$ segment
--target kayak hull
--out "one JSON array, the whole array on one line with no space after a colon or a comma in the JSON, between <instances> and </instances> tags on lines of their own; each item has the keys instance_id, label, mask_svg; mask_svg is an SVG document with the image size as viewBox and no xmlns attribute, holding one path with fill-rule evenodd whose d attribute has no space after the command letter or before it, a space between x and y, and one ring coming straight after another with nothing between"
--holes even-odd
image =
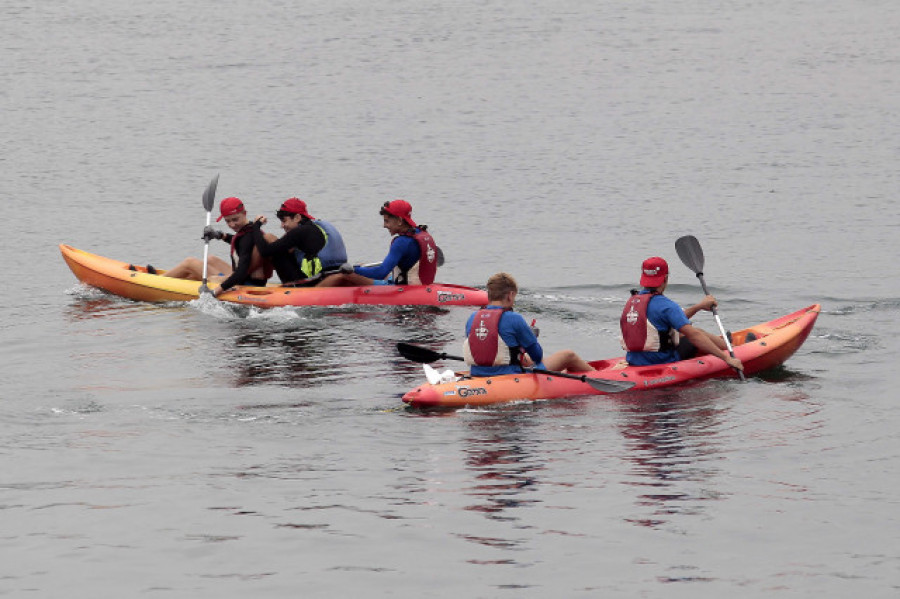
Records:
<instances>
[{"instance_id":1,"label":"kayak hull","mask_svg":"<svg viewBox=\"0 0 900 599\"><path fill-rule=\"evenodd\" d=\"M554 399L573 396L606 394L581 381L539 374L525 373L492 377L465 377L455 382L432 384L426 383L407 392L402 398L405 403L415 407L445 407L452 408L487 405L519 400ZM814 325L821 308L815 304L792 313L734 333L732 337L736 356L742 360L747 376L779 366L792 356L807 338ZM625 394L715 378L737 378L736 372L720 359L706 354L691 359L668 364L647 366L628 366L622 357L590 362L597 371L586 373L587 377L618 381L632 381L636 385ZM757 339L747 341L748 333L752 333Z\"/></svg>"},{"instance_id":2,"label":"kayak hull","mask_svg":"<svg viewBox=\"0 0 900 599\"><path fill-rule=\"evenodd\" d=\"M65 261L77 279L83 283L119 296L135 300L151 302L188 301L198 298L200 284L196 281L191 281L148 274L145 268L135 266L136 270L129 270L129 264L80 250L64 244L60 244L60 250ZM164 269L157 272L163 274Z\"/></svg>"},{"instance_id":3,"label":"kayak hull","mask_svg":"<svg viewBox=\"0 0 900 599\"><path fill-rule=\"evenodd\" d=\"M257 287L239 286L220 295L217 299L227 302L261 307L361 305L421 305L444 306L479 306L488 303L486 291L458 285L435 283L430 285L379 285L352 287L319 287L291 288L276 286ZM189 301L199 298L200 282L161 276L167 271L159 269L155 275L147 273L145 267L134 266L135 270L129 270L130 264L60 244L60 250L65 261L76 277L81 282L119 296L134 300L152 302Z\"/></svg>"}]
</instances>

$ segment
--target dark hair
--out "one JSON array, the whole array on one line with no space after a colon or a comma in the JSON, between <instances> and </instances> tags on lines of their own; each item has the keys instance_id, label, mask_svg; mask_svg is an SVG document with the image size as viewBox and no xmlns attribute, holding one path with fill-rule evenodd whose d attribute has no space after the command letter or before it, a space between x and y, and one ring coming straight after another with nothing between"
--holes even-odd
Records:
<instances>
[{"instance_id":1,"label":"dark hair","mask_svg":"<svg viewBox=\"0 0 900 599\"><path fill-rule=\"evenodd\" d=\"M307 217L299 213L279 209L276 213L276 217L280 220L282 220L285 218L291 217L299 215L301 216L301 221L309 220Z\"/></svg>"}]
</instances>

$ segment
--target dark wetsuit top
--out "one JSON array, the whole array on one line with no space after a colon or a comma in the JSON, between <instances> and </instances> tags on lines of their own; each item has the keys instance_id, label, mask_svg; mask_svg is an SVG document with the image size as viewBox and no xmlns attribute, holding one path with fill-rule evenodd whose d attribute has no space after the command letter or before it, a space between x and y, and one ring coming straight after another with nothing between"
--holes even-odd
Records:
<instances>
[{"instance_id":1,"label":"dark wetsuit top","mask_svg":"<svg viewBox=\"0 0 900 599\"><path fill-rule=\"evenodd\" d=\"M279 277L283 283L295 282L306 278L306 275L302 272L294 251L299 250L307 256L316 256L325 245L326 239L320 228L310 221L305 221L290 231L286 232L284 236L271 243L266 241L259 225L254 226L253 235L255 246L263 257L270 258Z\"/></svg>"},{"instance_id":2,"label":"dark wetsuit top","mask_svg":"<svg viewBox=\"0 0 900 599\"><path fill-rule=\"evenodd\" d=\"M252 261L252 253L255 246L252 231L248 231L241 235L234 244L234 252L237 256L236 264L234 254L231 255L233 269L233 273L220 284L222 289L226 290L237 285L266 286L266 280L257 279L250 276L250 269ZM231 234L227 234L222 238L225 242L230 244L236 235ZM252 227L252 225L247 225L247 227Z\"/></svg>"}]
</instances>

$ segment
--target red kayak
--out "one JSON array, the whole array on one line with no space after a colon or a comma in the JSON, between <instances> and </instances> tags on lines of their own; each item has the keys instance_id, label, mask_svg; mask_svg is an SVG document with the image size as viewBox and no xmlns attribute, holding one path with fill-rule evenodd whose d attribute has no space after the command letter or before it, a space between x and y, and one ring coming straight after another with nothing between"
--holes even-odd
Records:
<instances>
[{"instance_id":1,"label":"red kayak","mask_svg":"<svg viewBox=\"0 0 900 599\"><path fill-rule=\"evenodd\" d=\"M434 384L425 383L406 393L402 400L413 407L457 407L486 405L518 400L537 400L606 393L596 387L576 379L532 373L514 374L491 377L469 377L464 372L459 380ZM790 314L735 332L732 337L735 355L743 362L747 376L778 366L791 357L804 342L815 324L820 308L817 303ZM676 385L713 378L736 378L736 372L721 359L708 355L663 365L643 366L628 366L623 357L589 362L597 371L584 374L591 379L634 382L634 386L626 394Z\"/></svg>"}]
</instances>

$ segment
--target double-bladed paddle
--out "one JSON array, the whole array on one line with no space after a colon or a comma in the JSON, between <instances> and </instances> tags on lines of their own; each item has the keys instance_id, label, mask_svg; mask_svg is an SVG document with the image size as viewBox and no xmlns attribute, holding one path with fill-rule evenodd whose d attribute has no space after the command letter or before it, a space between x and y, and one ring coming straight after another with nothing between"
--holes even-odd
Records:
<instances>
[{"instance_id":1,"label":"double-bladed paddle","mask_svg":"<svg viewBox=\"0 0 900 599\"><path fill-rule=\"evenodd\" d=\"M676 240L675 245L678 256L687 267L694 272L700 281L703 291L705 295L710 295L703 275L704 257L703 252L698 240L693 235L687 235ZM734 351L723 326L715 306L711 306L711 310L714 316L721 334L725 342L731 357L735 357ZM743 372L739 369L735 369L742 381L745 380Z\"/></svg>"},{"instance_id":2,"label":"double-bladed paddle","mask_svg":"<svg viewBox=\"0 0 900 599\"><path fill-rule=\"evenodd\" d=\"M207 211L206 223L206 227L211 226L211 214L215 201L215 194L219 175L217 174L211 181L203 194L202 201L204 209ZM200 294L212 292L207 285L208 279L208 266L207 262L208 258L208 253L209 239L205 239L203 261L202 284L199 290Z\"/></svg>"},{"instance_id":3,"label":"double-bladed paddle","mask_svg":"<svg viewBox=\"0 0 900 599\"><path fill-rule=\"evenodd\" d=\"M555 371L531 368L522 368L527 373L542 374L581 381L589 385L596 390L606 393L615 393L628 390L636 384L631 381L616 381L590 377L583 375L577 375ZM423 363L431 363L442 359L464 361L464 358L401 342L397 346L398 352L404 357L412 361Z\"/></svg>"}]
</instances>

